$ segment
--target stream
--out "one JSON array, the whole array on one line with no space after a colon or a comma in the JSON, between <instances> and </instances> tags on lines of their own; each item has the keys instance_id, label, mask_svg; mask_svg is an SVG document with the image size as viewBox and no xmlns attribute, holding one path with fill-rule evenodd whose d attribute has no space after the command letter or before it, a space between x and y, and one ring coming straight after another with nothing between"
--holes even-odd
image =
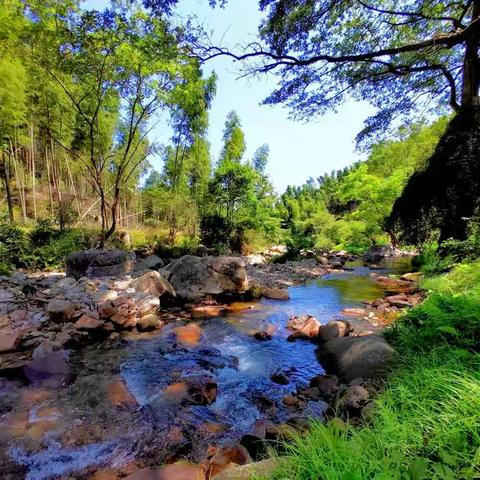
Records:
<instances>
[{"instance_id":1,"label":"stream","mask_svg":"<svg viewBox=\"0 0 480 480\"><path fill-rule=\"evenodd\" d=\"M239 306L239 311L222 317L195 321L191 324L169 324L157 333L139 335L111 348L98 344L70 353L70 359L74 380L68 387L51 389L4 380L0 381L0 478L43 480L58 478L88 478L94 471L106 468L121 469L133 462L149 467L181 459L203 463L213 449L237 443L243 435L250 432L259 420L281 423L295 416L321 418L326 406L323 402L309 402L303 410L297 411L282 404L282 398L324 371L314 355L315 345L308 342L288 342L287 320L292 315L311 314L323 323L339 317L343 308L356 306L384 295L383 290L369 275L372 271L360 264L350 264L352 270L333 273L290 290L291 299L287 301L264 300ZM219 387L216 399L209 405L196 405L185 401L185 378L213 378ZM403 273L408 270L408 263L384 265L378 273ZM286 386L270 381L271 374L283 372L290 380ZM253 333L264 330L273 334L273 340L260 342L253 337Z\"/></svg>"}]
</instances>

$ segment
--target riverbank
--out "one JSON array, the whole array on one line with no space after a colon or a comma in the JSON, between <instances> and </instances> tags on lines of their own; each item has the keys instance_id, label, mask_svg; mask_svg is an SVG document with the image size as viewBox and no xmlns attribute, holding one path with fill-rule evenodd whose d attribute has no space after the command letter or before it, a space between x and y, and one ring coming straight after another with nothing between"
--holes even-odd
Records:
<instances>
[{"instance_id":1,"label":"riverbank","mask_svg":"<svg viewBox=\"0 0 480 480\"><path fill-rule=\"evenodd\" d=\"M294 478L301 480L385 479L469 479L478 478L480 467L478 452L480 447L480 361L478 353L478 341L480 337L480 264L460 265L450 273L423 281L422 285L428 292L427 299L397 320L384 334L397 351L397 361L390 376L378 395L368 415L359 422L339 422L335 420L326 424L314 423L309 434L297 437L295 441L286 445L287 453L273 473L261 478L276 479Z\"/></svg>"}]
</instances>

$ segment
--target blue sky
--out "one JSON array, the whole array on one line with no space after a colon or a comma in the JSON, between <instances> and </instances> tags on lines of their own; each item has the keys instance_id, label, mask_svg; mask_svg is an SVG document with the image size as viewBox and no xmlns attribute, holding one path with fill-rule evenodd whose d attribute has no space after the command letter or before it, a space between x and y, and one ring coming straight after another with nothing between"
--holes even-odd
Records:
<instances>
[{"instance_id":1,"label":"blue sky","mask_svg":"<svg viewBox=\"0 0 480 480\"><path fill-rule=\"evenodd\" d=\"M300 185L309 178L349 165L360 157L354 150L354 138L361 129L364 120L373 110L367 103L348 102L337 111L301 123L288 119L288 110L281 106L261 106L261 101L275 88L276 78L272 75L255 78L238 78L241 66L226 58L217 58L207 63L203 69L207 75L214 69L218 76L217 91L210 114L209 140L211 144L213 157L217 159L222 146L222 133L226 115L233 109L240 115L247 145L246 158L251 158L255 150L266 142L270 147L270 159L267 171L278 192L282 192L287 185ZM258 9L258 0L230 0L225 8L212 10L208 5L208 0L181 0L177 11L180 16L193 15L211 32L214 41L233 48L237 45L244 45L255 38L261 15ZM162 124L155 135L162 141L168 140L169 130ZM84 4L88 8L102 8L107 2L103 0L89 0ZM152 159L153 166L160 170L162 166L159 159Z\"/></svg>"}]
</instances>

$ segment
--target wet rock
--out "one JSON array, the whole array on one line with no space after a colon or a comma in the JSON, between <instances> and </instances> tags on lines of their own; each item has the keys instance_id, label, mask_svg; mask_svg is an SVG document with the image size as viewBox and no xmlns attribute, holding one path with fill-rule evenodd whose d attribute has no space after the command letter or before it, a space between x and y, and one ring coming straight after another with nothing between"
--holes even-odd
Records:
<instances>
[{"instance_id":1,"label":"wet rock","mask_svg":"<svg viewBox=\"0 0 480 480\"><path fill-rule=\"evenodd\" d=\"M66 275L78 280L82 277L98 277L117 276L134 271L135 263L135 252L120 250L100 250L92 249L89 250L74 252L67 257L66 264Z\"/></svg>"},{"instance_id":2,"label":"wet rock","mask_svg":"<svg viewBox=\"0 0 480 480\"><path fill-rule=\"evenodd\" d=\"M176 297L176 293L170 283L157 271L151 271L134 280L130 285L138 292L147 293L156 297L163 298L171 298Z\"/></svg>"},{"instance_id":3,"label":"wet rock","mask_svg":"<svg viewBox=\"0 0 480 480\"><path fill-rule=\"evenodd\" d=\"M137 402L134 396L130 393L122 380L117 380L107 385L107 394L113 406L117 408L133 407L137 406Z\"/></svg>"},{"instance_id":4,"label":"wet rock","mask_svg":"<svg viewBox=\"0 0 480 480\"><path fill-rule=\"evenodd\" d=\"M368 311L366 309L362 308L346 308L342 310L342 314L347 317L354 318L360 318L364 317L368 315Z\"/></svg>"},{"instance_id":5,"label":"wet rock","mask_svg":"<svg viewBox=\"0 0 480 480\"><path fill-rule=\"evenodd\" d=\"M93 330L97 330L103 327L104 322L100 320L96 319L84 314L80 318L75 324L75 327L82 330L92 331Z\"/></svg>"},{"instance_id":6,"label":"wet rock","mask_svg":"<svg viewBox=\"0 0 480 480\"><path fill-rule=\"evenodd\" d=\"M34 359L24 367L24 374L31 383L35 384L39 383L51 386L64 386L69 384L72 380L72 376L70 368L67 361L68 357L67 353L64 351L53 351L40 358Z\"/></svg>"},{"instance_id":7,"label":"wet rock","mask_svg":"<svg viewBox=\"0 0 480 480\"><path fill-rule=\"evenodd\" d=\"M6 334L0 335L0 354L10 352L16 351L20 345L22 338L22 332L16 332L11 334Z\"/></svg>"},{"instance_id":8,"label":"wet rock","mask_svg":"<svg viewBox=\"0 0 480 480\"><path fill-rule=\"evenodd\" d=\"M409 298L405 293L401 293L396 295L386 297L385 300L389 305L399 308L409 308L413 306L413 303L410 303Z\"/></svg>"},{"instance_id":9,"label":"wet rock","mask_svg":"<svg viewBox=\"0 0 480 480\"><path fill-rule=\"evenodd\" d=\"M350 414L356 414L360 413L361 409L366 406L369 401L369 394L367 390L363 387L358 385L359 386L348 386L342 394L338 402L337 406L339 410L346 412Z\"/></svg>"},{"instance_id":10,"label":"wet rock","mask_svg":"<svg viewBox=\"0 0 480 480\"><path fill-rule=\"evenodd\" d=\"M327 324L320 327L318 338L320 342L326 342L335 338L344 337L350 334L354 330L349 322L339 321L332 321Z\"/></svg>"},{"instance_id":11,"label":"wet rock","mask_svg":"<svg viewBox=\"0 0 480 480\"><path fill-rule=\"evenodd\" d=\"M275 383L282 385L287 385L291 382L290 381L287 375L281 372L275 372L275 373L271 375L270 380Z\"/></svg>"},{"instance_id":12,"label":"wet rock","mask_svg":"<svg viewBox=\"0 0 480 480\"><path fill-rule=\"evenodd\" d=\"M269 332L265 331L259 331L254 334L254 338L257 340L262 341L267 341L272 340L273 337Z\"/></svg>"},{"instance_id":13,"label":"wet rock","mask_svg":"<svg viewBox=\"0 0 480 480\"><path fill-rule=\"evenodd\" d=\"M224 305L204 305L202 306L197 306L192 308L191 311L194 317L198 317L203 318L201 317L212 318L222 316L228 314L228 308Z\"/></svg>"},{"instance_id":14,"label":"wet rock","mask_svg":"<svg viewBox=\"0 0 480 480\"><path fill-rule=\"evenodd\" d=\"M292 395L288 395L284 397L283 396L282 402L284 405L288 407L301 408L304 406L304 402L297 397L296 397Z\"/></svg>"},{"instance_id":15,"label":"wet rock","mask_svg":"<svg viewBox=\"0 0 480 480\"><path fill-rule=\"evenodd\" d=\"M334 397L337 392L339 388L339 382L338 378L334 375L317 375L310 380L310 386L319 390L320 394L324 399L328 400Z\"/></svg>"},{"instance_id":16,"label":"wet rock","mask_svg":"<svg viewBox=\"0 0 480 480\"><path fill-rule=\"evenodd\" d=\"M160 302L159 298L149 294L145 294L138 292L134 299L137 310L140 317L144 316L148 314L155 313L157 312L160 306Z\"/></svg>"},{"instance_id":17,"label":"wet rock","mask_svg":"<svg viewBox=\"0 0 480 480\"><path fill-rule=\"evenodd\" d=\"M162 272L168 273L168 280L179 297L187 301L195 301L209 295L214 296L229 294L233 295L237 295L246 291L248 287L246 271L246 263L243 258L222 256L218 257L203 257L203 258L187 255L171 263Z\"/></svg>"},{"instance_id":18,"label":"wet rock","mask_svg":"<svg viewBox=\"0 0 480 480\"><path fill-rule=\"evenodd\" d=\"M75 310L73 303L64 300L56 299L52 299L48 304L46 308L46 312L49 317L53 322L60 323L67 322L71 320L74 314Z\"/></svg>"},{"instance_id":19,"label":"wet rock","mask_svg":"<svg viewBox=\"0 0 480 480\"><path fill-rule=\"evenodd\" d=\"M137 326L139 330L143 331L147 331L156 329L160 327L163 323L160 319L156 314L147 314L139 319L137 322Z\"/></svg>"},{"instance_id":20,"label":"wet rock","mask_svg":"<svg viewBox=\"0 0 480 480\"><path fill-rule=\"evenodd\" d=\"M384 375L390 363L393 358L394 352L393 348L386 342L384 338L376 335L371 335L362 337L349 337L337 338L323 344L316 352L322 365L324 365L331 371L336 373L343 381L348 382L356 378L372 378Z\"/></svg>"},{"instance_id":21,"label":"wet rock","mask_svg":"<svg viewBox=\"0 0 480 480\"><path fill-rule=\"evenodd\" d=\"M185 403L196 405L210 405L216 400L217 394L217 382L213 379L209 377L190 377L184 380L187 385L187 396L185 400Z\"/></svg>"},{"instance_id":22,"label":"wet rock","mask_svg":"<svg viewBox=\"0 0 480 480\"><path fill-rule=\"evenodd\" d=\"M171 464L173 465L168 465L158 470L148 469L141 469L127 476L124 480L206 480L206 477L203 468L199 466L184 464Z\"/></svg>"},{"instance_id":23,"label":"wet rock","mask_svg":"<svg viewBox=\"0 0 480 480\"><path fill-rule=\"evenodd\" d=\"M289 319L287 324L287 328L293 330L298 331L312 338L318 336L321 325L319 321L315 317L308 315L299 317L293 316Z\"/></svg>"},{"instance_id":24,"label":"wet rock","mask_svg":"<svg viewBox=\"0 0 480 480\"><path fill-rule=\"evenodd\" d=\"M283 300L285 301L290 299L290 295L287 289L275 288L263 288L261 291L261 295L266 298L268 299L277 300Z\"/></svg>"},{"instance_id":25,"label":"wet rock","mask_svg":"<svg viewBox=\"0 0 480 480\"><path fill-rule=\"evenodd\" d=\"M184 344L190 346L194 346L198 344L200 340L202 332L199 326L194 323L189 324L181 327L176 327L173 331L179 341Z\"/></svg>"},{"instance_id":26,"label":"wet rock","mask_svg":"<svg viewBox=\"0 0 480 480\"><path fill-rule=\"evenodd\" d=\"M24 371L24 367L29 364L31 360L29 356L24 354L17 353L13 354L7 354L0 356L0 377L12 379L25 379Z\"/></svg>"},{"instance_id":27,"label":"wet rock","mask_svg":"<svg viewBox=\"0 0 480 480\"><path fill-rule=\"evenodd\" d=\"M235 445L235 446L224 449L214 455L209 463L207 471L207 478L210 478L216 475L220 472L230 467L232 464L237 465L245 465L252 462L252 458L246 448L242 445Z\"/></svg>"},{"instance_id":28,"label":"wet rock","mask_svg":"<svg viewBox=\"0 0 480 480\"><path fill-rule=\"evenodd\" d=\"M300 394L302 398L304 398L308 400L319 400L323 397L322 396L319 389L315 387L311 387L311 388L300 389L299 392L299 396Z\"/></svg>"},{"instance_id":29,"label":"wet rock","mask_svg":"<svg viewBox=\"0 0 480 480\"><path fill-rule=\"evenodd\" d=\"M27 317L27 311L22 309L17 309L19 310L15 310L12 312L10 312L10 317L11 321L15 323L18 322L23 322Z\"/></svg>"}]
</instances>

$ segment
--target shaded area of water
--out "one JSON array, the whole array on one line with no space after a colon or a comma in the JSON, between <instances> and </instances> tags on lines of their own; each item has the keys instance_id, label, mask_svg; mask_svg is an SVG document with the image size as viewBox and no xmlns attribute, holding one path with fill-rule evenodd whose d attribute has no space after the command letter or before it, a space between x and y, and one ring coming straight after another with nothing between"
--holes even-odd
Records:
<instances>
[{"instance_id":1,"label":"shaded area of water","mask_svg":"<svg viewBox=\"0 0 480 480\"><path fill-rule=\"evenodd\" d=\"M210 448L234 443L251 430L256 420L267 419L277 423L296 415L321 416L325 406L322 402L311 402L303 412L282 405L282 398L315 375L323 372L314 355L315 345L307 342L292 343L285 341L289 333L285 327L290 315L311 314L324 323L340 315L341 310L381 296L384 292L369 275L370 271L359 264L353 264L354 271L332 274L302 286L290 289L291 301L285 302L264 300L254 304L252 309L224 317L205 320L188 326L168 325L159 333L140 339L133 339L116 348L108 349L101 345L92 346L72 355L71 360L76 378L71 386L53 391L14 385L0 391L0 396L6 412L2 415L3 433L0 437L0 447L4 449L3 463L13 462L27 468L27 479L38 480L54 478L80 471L93 471L103 465L119 466L135 460L148 465L160 464L180 457L199 462L204 461ZM183 401L181 393L187 377L213 377L218 385L218 395L212 405L192 405ZM273 383L269 376L280 370L290 378L290 384L283 386ZM251 336L259 330L267 330L273 334L272 341L260 342Z\"/></svg>"}]
</instances>

